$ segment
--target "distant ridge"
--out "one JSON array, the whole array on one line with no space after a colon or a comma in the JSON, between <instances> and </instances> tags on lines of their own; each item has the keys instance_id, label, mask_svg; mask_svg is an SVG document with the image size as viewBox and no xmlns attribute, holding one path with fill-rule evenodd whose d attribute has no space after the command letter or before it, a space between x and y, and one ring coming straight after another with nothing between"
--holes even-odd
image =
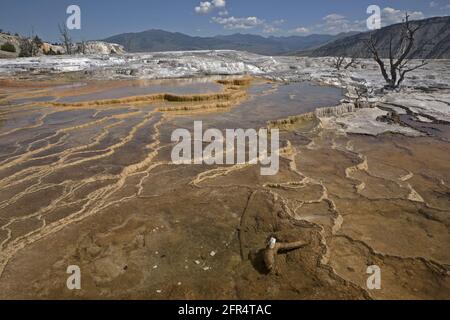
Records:
<instances>
[{"instance_id":1,"label":"distant ridge","mask_svg":"<svg viewBox=\"0 0 450 320\"><path fill-rule=\"evenodd\" d=\"M318 48L296 53L299 55L316 57L331 56L353 56L359 58L369 58L370 56L364 43L364 39L368 39L371 34L377 43L382 58L388 58L389 48L389 41L391 34L393 37L393 43L396 45L401 33L401 24L395 24L375 31L362 33L336 40L330 43L323 45ZM437 17L416 21L412 21L412 25L422 25L421 29L416 34L416 38L415 45L409 57L409 58L426 59L450 59L450 15L443 17ZM397 45L393 48L397 50Z\"/></svg>"},{"instance_id":2,"label":"distant ridge","mask_svg":"<svg viewBox=\"0 0 450 320\"><path fill-rule=\"evenodd\" d=\"M104 39L103 41L123 45L128 52L145 52L168 51L201 50L214 50L225 49L246 51L264 55L282 55L305 50L312 49L340 38L356 34L355 32L345 33L337 35L318 35L279 37L265 37L257 35L243 34L224 35L212 37L194 37L182 33L151 29L146 31L135 33L126 33L117 35Z\"/></svg>"}]
</instances>

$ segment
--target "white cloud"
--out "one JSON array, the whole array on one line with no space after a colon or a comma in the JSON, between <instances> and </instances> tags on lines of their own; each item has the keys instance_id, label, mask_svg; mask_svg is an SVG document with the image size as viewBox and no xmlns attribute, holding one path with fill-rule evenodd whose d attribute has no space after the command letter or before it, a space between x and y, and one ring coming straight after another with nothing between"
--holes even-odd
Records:
<instances>
[{"instance_id":1,"label":"white cloud","mask_svg":"<svg viewBox=\"0 0 450 320\"><path fill-rule=\"evenodd\" d=\"M256 17L249 17L237 18L233 16L230 17L214 17L213 16L212 21L221 25L226 29L232 30L237 29L250 29L255 28L255 27L264 25L264 20L262 20Z\"/></svg>"},{"instance_id":2,"label":"white cloud","mask_svg":"<svg viewBox=\"0 0 450 320\"><path fill-rule=\"evenodd\" d=\"M263 33L267 34L271 34L280 32L282 31L281 29L277 27L272 25L267 24L265 25L264 25L263 29Z\"/></svg>"},{"instance_id":3,"label":"white cloud","mask_svg":"<svg viewBox=\"0 0 450 320\"><path fill-rule=\"evenodd\" d=\"M381 18L382 26L386 26L397 23L401 23L405 18L405 11L395 9L390 7L387 7L382 10ZM425 16L422 12L418 11L414 11L412 12L408 12L409 18L411 20L418 20L423 19L426 17Z\"/></svg>"},{"instance_id":4,"label":"white cloud","mask_svg":"<svg viewBox=\"0 0 450 320\"><path fill-rule=\"evenodd\" d=\"M334 14L330 14L322 18L322 20L331 22L336 21L340 21L345 19L345 16L339 14L333 13Z\"/></svg>"},{"instance_id":5,"label":"white cloud","mask_svg":"<svg viewBox=\"0 0 450 320\"><path fill-rule=\"evenodd\" d=\"M436 1L431 1L429 4L430 8L434 8L434 10L445 10L450 9L450 4L442 4L442 2Z\"/></svg>"},{"instance_id":6,"label":"white cloud","mask_svg":"<svg viewBox=\"0 0 450 320\"><path fill-rule=\"evenodd\" d=\"M219 16L214 17L210 20L213 22L222 25L225 29L232 30L242 29L244 30L253 29L257 29L265 34L271 34L278 33L284 31L279 27L286 21L283 19L276 20L269 22L254 16L244 17L225 16L225 14L221 15L219 11Z\"/></svg>"},{"instance_id":7,"label":"white cloud","mask_svg":"<svg viewBox=\"0 0 450 320\"><path fill-rule=\"evenodd\" d=\"M263 29L263 33L267 34L271 34L278 33L284 31L279 27L286 22L285 21L284 19L278 19L280 20L275 20L269 23L265 22L264 21Z\"/></svg>"},{"instance_id":8,"label":"white cloud","mask_svg":"<svg viewBox=\"0 0 450 320\"><path fill-rule=\"evenodd\" d=\"M205 14L211 12L214 8L211 2L207 1L203 2L200 2L199 6L196 6L195 8L195 12L201 14Z\"/></svg>"},{"instance_id":9,"label":"white cloud","mask_svg":"<svg viewBox=\"0 0 450 320\"><path fill-rule=\"evenodd\" d=\"M319 33L336 34L344 32L355 31L363 31L366 25L365 20L356 20L352 21L340 14L332 13L322 18L322 23L318 24L312 28L310 28L312 32Z\"/></svg>"},{"instance_id":10,"label":"white cloud","mask_svg":"<svg viewBox=\"0 0 450 320\"><path fill-rule=\"evenodd\" d=\"M292 33L296 33L298 34L305 35L310 33L310 29L305 27L300 27L293 29L288 32Z\"/></svg>"},{"instance_id":11,"label":"white cloud","mask_svg":"<svg viewBox=\"0 0 450 320\"><path fill-rule=\"evenodd\" d=\"M224 9L226 5L226 1L224 0L213 0L211 1L201 1L199 5L195 7L195 12L199 14L206 14L211 12L215 9L217 8L221 8Z\"/></svg>"},{"instance_id":12,"label":"white cloud","mask_svg":"<svg viewBox=\"0 0 450 320\"><path fill-rule=\"evenodd\" d=\"M226 5L226 1L224 0L212 0L212 3L215 7L220 8L224 8Z\"/></svg>"}]
</instances>

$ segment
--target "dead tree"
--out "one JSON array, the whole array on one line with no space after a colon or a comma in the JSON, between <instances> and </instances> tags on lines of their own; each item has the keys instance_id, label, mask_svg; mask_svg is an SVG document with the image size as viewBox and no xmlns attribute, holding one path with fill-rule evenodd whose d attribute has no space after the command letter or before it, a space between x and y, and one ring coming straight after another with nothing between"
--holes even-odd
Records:
<instances>
[{"instance_id":1,"label":"dead tree","mask_svg":"<svg viewBox=\"0 0 450 320\"><path fill-rule=\"evenodd\" d=\"M379 66L382 75L386 83L385 88L391 90L397 89L405 79L406 74L422 67L428 63L424 60L419 64L411 67L411 60L409 57L415 43L416 32L422 27L421 23L414 27L409 20L409 16L406 12L405 18L401 27L401 31L400 40L396 49L393 48L393 38L392 33L390 34L389 45L389 66L386 65L381 56L375 40L372 33L369 39L365 40L365 44L370 53Z\"/></svg>"},{"instance_id":2,"label":"dead tree","mask_svg":"<svg viewBox=\"0 0 450 320\"><path fill-rule=\"evenodd\" d=\"M343 56L338 56L333 59L332 62L332 66L338 70L338 71L344 68L345 70L354 65L356 61L356 57L353 56L351 57L349 62L345 64L343 64L347 61L348 61L346 57L342 55Z\"/></svg>"},{"instance_id":3,"label":"dead tree","mask_svg":"<svg viewBox=\"0 0 450 320\"><path fill-rule=\"evenodd\" d=\"M19 41L19 46L20 50L19 53L19 57L32 57L34 52L33 48L33 44L31 40L27 38L20 38Z\"/></svg>"},{"instance_id":4,"label":"dead tree","mask_svg":"<svg viewBox=\"0 0 450 320\"><path fill-rule=\"evenodd\" d=\"M62 25L58 25L59 30L61 38L61 42L62 41L68 55L71 55L72 53L72 40L70 36L70 33L66 25L64 24L60 24Z\"/></svg>"},{"instance_id":5,"label":"dead tree","mask_svg":"<svg viewBox=\"0 0 450 320\"><path fill-rule=\"evenodd\" d=\"M19 38L19 49L20 47L19 57L33 57L38 55L44 43L43 42L36 34L35 36L33 30L29 38Z\"/></svg>"},{"instance_id":6,"label":"dead tree","mask_svg":"<svg viewBox=\"0 0 450 320\"><path fill-rule=\"evenodd\" d=\"M31 42L31 46L32 52L31 56L36 56L39 52L39 51L42 47L44 43L43 42L37 35L33 37L32 36Z\"/></svg>"},{"instance_id":7,"label":"dead tree","mask_svg":"<svg viewBox=\"0 0 450 320\"><path fill-rule=\"evenodd\" d=\"M86 54L86 42L83 40L79 43L78 48L78 53L85 54Z\"/></svg>"},{"instance_id":8,"label":"dead tree","mask_svg":"<svg viewBox=\"0 0 450 320\"><path fill-rule=\"evenodd\" d=\"M358 85L354 88L356 96L354 103L355 107L357 108L361 108L370 106L370 104L369 100L370 96L373 92L373 88L368 88L366 85L362 84L363 85Z\"/></svg>"}]
</instances>

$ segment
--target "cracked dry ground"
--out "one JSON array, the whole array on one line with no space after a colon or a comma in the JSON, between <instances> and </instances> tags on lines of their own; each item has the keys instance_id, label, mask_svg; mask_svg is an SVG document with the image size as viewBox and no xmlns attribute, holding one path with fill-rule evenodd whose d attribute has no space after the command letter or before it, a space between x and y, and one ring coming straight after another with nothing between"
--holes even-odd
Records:
<instances>
[{"instance_id":1,"label":"cracked dry ground","mask_svg":"<svg viewBox=\"0 0 450 320\"><path fill-rule=\"evenodd\" d=\"M262 177L258 166L170 165L170 134L175 127L191 127L193 120L203 120L205 126L221 127L219 119L230 110L196 115L174 115L158 112L151 106L120 106L96 108L64 108L23 105L2 108L0 171L0 298L60 298L241 299L450 299L449 264L450 185L449 143L432 137L413 138L388 134L377 137L345 134L309 123L302 129L282 132L282 155L277 176ZM264 269L261 252L271 235L282 241L305 241L307 246L277 256L276 271L269 274ZM66 287L66 268L70 265L81 266L82 290L69 291ZM366 290L366 267L375 264L381 268L382 290Z\"/></svg>"}]
</instances>

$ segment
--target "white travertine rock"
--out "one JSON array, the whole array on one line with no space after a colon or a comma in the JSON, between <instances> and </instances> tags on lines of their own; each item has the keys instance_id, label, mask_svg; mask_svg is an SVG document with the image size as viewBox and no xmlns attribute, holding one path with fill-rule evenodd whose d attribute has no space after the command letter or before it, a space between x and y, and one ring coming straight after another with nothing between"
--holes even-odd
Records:
<instances>
[{"instance_id":1,"label":"white travertine rock","mask_svg":"<svg viewBox=\"0 0 450 320\"><path fill-rule=\"evenodd\" d=\"M346 126L344 130L348 133L352 133L373 135L377 135L388 132L404 134L410 136L422 136L423 134L411 128L397 124L391 124L377 120L377 118L388 114L388 112L377 108L366 108L362 109L357 109L355 112L344 115L336 119L336 123Z\"/></svg>"}]
</instances>

